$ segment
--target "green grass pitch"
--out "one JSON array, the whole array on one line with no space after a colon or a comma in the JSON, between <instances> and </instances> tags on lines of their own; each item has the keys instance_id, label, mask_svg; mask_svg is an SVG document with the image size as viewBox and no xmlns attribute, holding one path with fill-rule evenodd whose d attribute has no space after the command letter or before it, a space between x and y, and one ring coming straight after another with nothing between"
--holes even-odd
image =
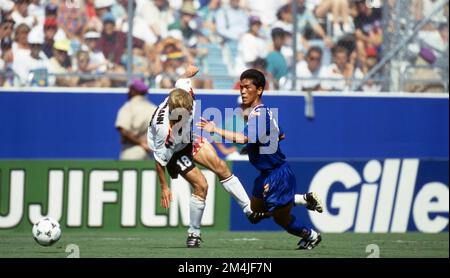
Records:
<instances>
[{"instance_id":1,"label":"green grass pitch","mask_svg":"<svg viewBox=\"0 0 450 278\"><path fill-rule=\"evenodd\" d=\"M310 251L304 251L296 250L297 238L284 232L242 232L212 231L204 230L203 235L204 244L198 249L189 249L185 248L186 233L179 229L157 229L146 232L106 232L100 231L94 232L64 231L59 242L49 247L42 247L33 241L31 233L4 231L0 231L0 257L9 257L40 258L44 257L59 258L64 258L70 255L70 250L65 249L71 244L76 244L79 248L81 258L115 257L126 258L146 257L151 258L274 258L278 257L289 258L298 258L302 257L315 258L340 258L344 257L363 258L370 255L370 251L366 249L369 244L376 244L379 248L379 254L381 258L394 257L449 257L449 233L431 234L414 233L398 234L354 234L350 233L338 234L323 234L323 241L317 248Z\"/></svg>"}]
</instances>

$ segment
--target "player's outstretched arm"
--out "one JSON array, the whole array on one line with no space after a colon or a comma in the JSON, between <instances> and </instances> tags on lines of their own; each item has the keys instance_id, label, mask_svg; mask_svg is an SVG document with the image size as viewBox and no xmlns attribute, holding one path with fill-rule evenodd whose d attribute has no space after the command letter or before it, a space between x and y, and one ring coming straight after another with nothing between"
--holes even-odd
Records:
<instances>
[{"instance_id":1,"label":"player's outstretched arm","mask_svg":"<svg viewBox=\"0 0 450 278\"><path fill-rule=\"evenodd\" d=\"M172 200L172 196L169 188L167 182L165 174L165 167L160 164L160 163L156 161L156 169L160 183L161 189L161 203L160 201L161 206L165 208L166 210L169 206L169 204Z\"/></svg>"},{"instance_id":2,"label":"player's outstretched arm","mask_svg":"<svg viewBox=\"0 0 450 278\"><path fill-rule=\"evenodd\" d=\"M246 144L248 141L248 139L244 134L222 129L216 127L215 123L207 120L201 117L201 121L196 124L196 126L203 130L204 130L211 133L215 133L226 139L235 143L242 144Z\"/></svg>"},{"instance_id":3,"label":"player's outstretched arm","mask_svg":"<svg viewBox=\"0 0 450 278\"><path fill-rule=\"evenodd\" d=\"M200 70L197 66L193 65L188 65L186 68L186 69L185 73L180 76L180 79L187 78L191 78L195 76L199 71Z\"/></svg>"}]
</instances>

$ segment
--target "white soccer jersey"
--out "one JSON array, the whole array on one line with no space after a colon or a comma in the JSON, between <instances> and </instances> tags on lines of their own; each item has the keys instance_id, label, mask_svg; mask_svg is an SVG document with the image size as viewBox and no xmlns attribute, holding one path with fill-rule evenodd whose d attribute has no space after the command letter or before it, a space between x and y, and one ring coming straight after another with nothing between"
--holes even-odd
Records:
<instances>
[{"instance_id":1,"label":"white soccer jersey","mask_svg":"<svg viewBox=\"0 0 450 278\"><path fill-rule=\"evenodd\" d=\"M166 98L158 107L152 117L148 130L148 144L153 153L155 160L159 162L162 166L166 166L172 157L174 153L178 152L185 148L188 144L192 143L192 133L193 113L190 115L188 120L175 124L171 129L170 124L169 113L168 98ZM177 82L177 87L187 91L192 95L194 94L189 79L179 79ZM194 102L193 111L195 110L195 100ZM182 82L178 82L178 81L182 80Z\"/></svg>"}]
</instances>

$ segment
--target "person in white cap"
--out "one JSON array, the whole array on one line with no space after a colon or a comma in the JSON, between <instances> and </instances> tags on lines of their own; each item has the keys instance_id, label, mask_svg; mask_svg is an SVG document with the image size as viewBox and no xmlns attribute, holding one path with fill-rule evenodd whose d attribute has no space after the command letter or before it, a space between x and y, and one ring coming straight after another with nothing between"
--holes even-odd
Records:
<instances>
[{"instance_id":1,"label":"person in white cap","mask_svg":"<svg viewBox=\"0 0 450 278\"><path fill-rule=\"evenodd\" d=\"M105 57L102 51L101 51L96 47L97 43L101 36L101 34L94 30L93 31L89 31L84 34L84 45L89 53L89 57L90 63L89 68L93 71L97 73L103 73L107 71L107 67L109 63L109 62Z\"/></svg>"},{"instance_id":2,"label":"person in white cap","mask_svg":"<svg viewBox=\"0 0 450 278\"><path fill-rule=\"evenodd\" d=\"M96 12L96 16L97 14L98 18L102 18L103 15L108 12L111 12L111 9L114 4L115 4L115 0L96 0L94 1L94 5Z\"/></svg>"},{"instance_id":3,"label":"person in white cap","mask_svg":"<svg viewBox=\"0 0 450 278\"><path fill-rule=\"evenodd\" d=\"M32 82L38 81L34 77L34 72L40 71L40 72L48 70L49 62L45 55L42 51L42 46L44 42L44 36L42 28L35 27L29 32L27 40L30 48L30 53L27 55L19 55L15 57L13 64L13 69L18 75L21 81L22 85L39 85ZM45 82L40 84L41 85L44 85Z\"/></svg>"},{"instance_id":4,"label":"person in white cap","mask_svg":"<svg viewBox=\"0 0 450 278\"><path fill-rule=\"evenodd\" d=\"M15 5L13 1L9 0L0 0L0 22L2 22L2 14L7 14L11 13Z\"/></svg>"}]
</instances>

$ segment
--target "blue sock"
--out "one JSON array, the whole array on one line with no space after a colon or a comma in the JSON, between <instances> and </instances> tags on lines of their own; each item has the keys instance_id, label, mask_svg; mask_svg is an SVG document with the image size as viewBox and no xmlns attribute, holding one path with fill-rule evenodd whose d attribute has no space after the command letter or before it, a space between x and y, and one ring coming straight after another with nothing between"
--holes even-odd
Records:
<instances>
[{"instance_id":1,"label":"blue sock","mask_svg":"<svg viewBox=\"0 0 450 278\"><path fill-rule=\"evenodd\" d=\"M284 228L288 231L287 232L291 234L305 239L309 237L311 234L311 229L308 228L303 225L302 224L295 216L291 215L292 219L289 225L286 227Z\"/></svg>"}]
</instances>

